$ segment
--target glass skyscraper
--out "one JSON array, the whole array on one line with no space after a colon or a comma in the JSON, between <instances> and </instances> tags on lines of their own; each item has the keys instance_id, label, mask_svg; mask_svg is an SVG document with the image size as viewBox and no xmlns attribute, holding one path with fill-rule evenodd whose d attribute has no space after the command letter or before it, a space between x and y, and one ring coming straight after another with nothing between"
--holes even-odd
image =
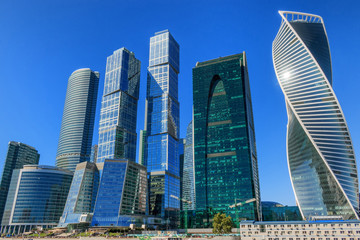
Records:
<instances>
[{"instance_id":1,"label":"glass skyscraper","mask_svg":"<svg viewBox=\"0 0 360 240\"><path fill-rule=\"evenodd\" d=\"M93 144L91 151L90 162L95 163L97 162L98 146L96 143L94 146Z\"/></svg>"},{"instance_id":2,"label":"glass skyscraper","mask_svg":"<svg viewBox=\"0 0 360 240\"><path fill-rule=\"evenodd\" d=\"M99 135L98 148L97 163L102 163L107 159L115 159L124 158L136 162L136 146L137 136L136 132L137 112L137 105L139 96L140 74L140 61L136 59L134 53L124 48L120 48L107 58L106 70L104 88L100 117Z\"/></svg>"},{"instance_id":3,"label":"glass skyscraper","mask_svg":"<svg viewBox=\"0 0 360 240\"><path fill-rule=\"evenodd\" d=\"M136 132L137 112L137 105L139 96L140 76L140 61L136 59L134 53L124 48L120 48L107 58L106 70L99 129L99 137L97 159L97 164L100 174L100 182L94 210L94 215L91 224L93 226L128 226L132 223L137 223L142 224L146 209L147 180L145 167L136 163L136 146L137 136Z\"/></svg>"},{"instance_id":4,"label":"glass skyscraper","mask_svg":"<svg viewBox=\"0 0 360 240\"><path fill-rule=\"evenodd\" d=\"M128 227L132 224L135 224L140 227L144 223L144 219L146 212L147 177L146 167L129 160L108 160L98 165L102 172L100 184L97 196L94 214L91 225L94 226L109 226Z\"/></svg>"},{"instance_id":5,"label":"glass skyscraper","mask_svg":"<svg viewBox=\"0 0 360 240\"><path fill-rule=\"evenodd\" d=\"M236 202L253 201L237 207L239 219L261 220L261 212L257 158L253 117L249 81L245 53L234 55L197 63L193 71L193 116L195 179L196 203L196 227L210 227L213 214L220 211L228 213L237 224L236 208L228 208Z\"/></svg>"},{"instance_id":6,"label":"glass skyscraper","mask_svg":"<svg viewBox=\"0 0 360 240\"><path fill-rule=\"evenodd\" d=\"M140 130L140 138L139 143L140 141L139 148L139 152L138 163L142 165L145 165L145 155L146 139L146 131L144 130Z\"/></svg>"},{"instance_id":7,"label":"glass skyscraper","mask_svg":"<svg viewBox=\"0 0 360 240\"><path fill-rule=\"evenodd\" d=\"M183 194L182 196L183 190L183 186L184 188L183 182L183 178L184 160L184 154L185 142L186 140L182 138L180 139L179 140L179 146L178 150L179 156L180 169L179 167L180 177L180 200L183 199ZM180 210L184 209L183 208L183 201L180 201Z\"/></svg>"},{"instance_id":8,"label":"glass skyscraper","mask_svg":"<svg viewBox=\"0 0 360 240\"><path fill-rule=\"evenodd\" d=\"M67 170L49 166L37 165L26 165L21 169L14 170L5 207L1 230L2 233L21 233L29 231L38 226L45 228L55 227L58 223L64 208L72 179L73 173Z\"/></svg>"},{"instance_id":9,"label":"glass skyscraper","mask_svg":"<svg viewBox=\"0 0 360 240\"><path fill-rule=\"evenodd\" d=\"M65 103L57 152L56 161L56 166L62 168L72 171L74 171L78 163L90 160L94 125L99 80L99 72L94 72L88 68L83 68L73 72L69 78L68 82Z\"/></svg>"},{"instance_id":10,"label":"glass skyscraper","mask_svg":"<svg viewBox=\"0 0 360 240\"><path fill-rule=\"evenodd\" d=\"M84 162L77 165L74 175L66 202L64 210L59 222L59 227L65 227L69 224L82 224L87 227L91 221L91 215L93 212L99 184L99 172L97 167L95 163L89 162Z\"/></svg>"},{"instance_id":11,"label":"glass skyscraper","mask_svg":"<svg viewBox=\"0 0 360 240\"><path fill-rule=\"evenodd\" d=\"M38 164L40 155L36 149L28 145L18 142L11 141L9 142L7 154L3 169L0 187L0 223L3 216L4 209L7 197L12 176L14 169L21 169L24 165L33 164Z\"/></svg>"},{"instance_id":12,"label":"glass skyscraper","mask_svg":"<svg viewBox=\"0 0 360 240\"><path fill-rule=\"evenodd\" d=\"M349 130L343 112L332 87L332 69L329 45L323 19L319 16L305 13L278 11L282 18L280 28L272 46L273 61L276 74L281 88L285 96L288 117L287 134L287 154L290 176L297 203L303 218L307 220L312 216L327 216L332 215L341 216L345 219L358 219L359 203L359 190L358 177L355 156Z\"/></svg>"},{"instance_id":13,"label":"glass skyscraper","mask_svg":"<svg viewBox=\"0 0 360 240\"><path fill-rule=\"evenodd\" d=\"M183 170L182 187L183 185L182 192L182 197L185 201L182 202L182 209L185 210L194 210L196 202L195 197L195 185L194 164L193 141L193 121L191 121L188 126L187 128L186 135L186 139L184 149L184 165Z\"/></svg>"},{"instance_id":14,"label":"glass skyscraper","mask_svg":"<svg viewBox=\"0 0 360 240\"><path fill-rule=\"evenodd\" d=\"M155 216L172 221L172 219L180 208L180 203L178 199L180 196L180 168L178 148L179 134L179 113L178 90L179 56L179 45L175 40L168 30L157 32L150 40L150 51L147 81L146 112L145 126L146 136L146 146L144 159L144 163L147 167L149 183L149 214Z\"/></svg>"}]
</instances>

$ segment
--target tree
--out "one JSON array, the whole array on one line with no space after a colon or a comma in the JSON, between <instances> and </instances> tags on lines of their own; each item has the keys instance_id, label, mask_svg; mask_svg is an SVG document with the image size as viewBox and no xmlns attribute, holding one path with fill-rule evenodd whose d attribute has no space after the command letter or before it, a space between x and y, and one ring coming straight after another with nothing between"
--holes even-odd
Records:
<instances>
[{"instance_id":1,"label":"tree","mask_svg":"<svg viewBox=\"0 0 360 240\"><path fill-rule=\"evenodd\" d=\"M213 227L213 233L218 234L230 233L232 228L233 224L231 217L232 216L226 216L226 214L224 213L218 213L214 216Z\"/></svg>"}]
</instances>

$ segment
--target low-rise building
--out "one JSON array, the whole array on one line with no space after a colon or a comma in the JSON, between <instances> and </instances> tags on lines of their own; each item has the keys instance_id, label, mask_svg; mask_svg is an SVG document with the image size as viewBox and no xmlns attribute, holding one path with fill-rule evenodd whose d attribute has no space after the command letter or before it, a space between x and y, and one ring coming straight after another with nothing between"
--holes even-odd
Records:
<instances>
[{"instance_id":1,"label":"low-rise building","mask_svg":"<svg viewBox=\"0 0 360 240\"><path fill-rule=\"evenodd\" d=\"M360 240L360 221L354 220L340 220L336 221L326 220L319 220L317 221L293 221L271 222L244 221L240 223L240 234L242 240Z\"/></svg>"},{"instance_id":2,"label":"low-rise building","mask_svg":"<svg viewBox=\"0 0 360 240\"><path fill-rule=\"evenodd\" d=\"M26 165L21 169L15 169L13 172L1 226L1 233L17 234L29 231L34 228L51 228L57 226L65 205L73 175L71 171L55 167L40 165Z\"/></svg>"},{"instance_id":3,"label":"low-rise building","mask_svg":"<svg viewBox=\"0 0 360 240\"><path fill-rule=\"evenodd\" d=\"M147 182L146 171L146 167L129 160L123 159L118 160L108 159L101 163L97 164L99 171L102 171L100 182L91 225L93 227L129 227L131 223L140 227L144 224L146 211Z\"/></svg>"},{"instance_id":4,"label":"low-rise building","mask_svg":"<svg viewBox=\"0 0 360 240\"><path fill-rule=\"evenodd\" d=\"M76 166L76 168L66 203L63 213L58 226L61 227L66 227L70 224L79 227L87 227L91 222L92 215L94 208L97 193L99 184L99 172L97 167L95 163L89 162L82 162Z\"/></svg>"}]
</instances>

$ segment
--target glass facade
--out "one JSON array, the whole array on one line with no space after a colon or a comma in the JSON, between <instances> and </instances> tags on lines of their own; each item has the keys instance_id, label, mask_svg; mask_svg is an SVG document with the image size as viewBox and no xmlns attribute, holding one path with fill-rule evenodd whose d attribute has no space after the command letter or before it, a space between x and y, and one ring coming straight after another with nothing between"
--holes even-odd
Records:
<instances>
[{"instance_id":1,"label":"glass facade","mask_svg":"<svg viewBox=\"0 0 360 240\"><path fill-rule=\"evenodd\" d=\"M285 206L279 203L275 202L271 202L265 201L266 202L261 202L262 206L263 221L301 221L302 219L299 209L297 206Z\"/></svg>"},{"instance_id":2,"label":"glass facade","mask_svg":"<svg viewBox=\"0 0 360 240\"><path fill-rule=\"evenodd\" d=\"M106 159L125 158L135 162L136 160L136 146L137 136L136 132L137 112L137 105L139 96L140 74L140 61L136 59L133 53L124 48L120 48L107 58L106 70L100 118L98 148L97 163L103 163Z\"/></svg>"},{"instance_id":3,"label":"glass facade","mask_svg":"<svg viewBox=\"0 0 360 240\"><path fill-rule=\"evenodd\" d=\"M96 202L94 214L91 225L94 226L124 226L128 227L131 223L143 225L143 219L146 212L146 202L147 184L146 169L144 166L128 160L105 160L105 162L99 165L103 172L100 183Z\"/></svg>"},{"instance_id":4,"label":"glass facade","mask_svg":"<svg viewBox=\"0 0 360 240\"><path fill-rule=\"evenodd\" d=\"M184 204L182 200L181 199L183 199L183 194L182 196L184 184L183 183L183 178L184 160L184 155L185 139L180 139L179 142L179 151L178 149L179 154L180 170L180 203L180 210L184 209L183 208L183 204Z\"/></svg>"},{"instance_id":5,"label":"glass facade","mask_svg":"<svg viewBox=\"0 0 360 240\"><path fill-rule=\"evenodd\" d=\"M193 141L193 122L191 121L188 126L187 128L186 135L186 139L184 149L184 164L182 182L183 187L182 190L182 198L187 201L182 201L182 209L185 210L195 210L196 201L195 198L195 185L194 164Z\"/></svg>"},{"instance_id":6,"label":"glass facade","mask_svg":"<svg viewBox=\"0 0 360 240\"><path fill-rule=\"evenodd\" d=\"M150 40L150 51L147 81L146 112L145 126L146 136L146 145L144 159L144 163L147 167L149 178L149 214L155 216L172 221L180 208L180 201L173 197L180 198L180 183L179 140L179 113L178 90L179 56L179 45L172 36L168 30L156 33Z\"/></svg>"},{"instance_id":7,"label":"glass facade","mask_svg":"<svg viewBox=\"0 0 360 240\"><path fill-rule=\"evenodd\" d=\"M96 164L89 162L84 162L77 165L71 185L69 192L64 210L59 222L59 227L65 227L69 224L89 223L89 214L93 213L94 209L95 202L99 184L99 172L97 168Z\"/></svg>"},{"instance_id":8,"label":"glass facade","mask_svg":"<svg viewBox=\"0 0 360 240\"><path fill-rule=\"evenodd\" d=\"M21 169L24 165L33 164L38 164L40 155L39 155L37 150L34 148L25 144L18 142L11 141L9 142L7 154L4 165L3 170L0 186L0 223L3 216L4 210L11 181L14 168L15 169Z\"/></svg>"},{"instance_id":9,"label":"glass facade","mask_svg":"<svg viewBox=\"0 0 360 240\"><path fill-rule=\"evenodd\" d=\"M91 151L90 162L95 163L97 162L98 149L98 145L96 143L94 146L93 144Z\"/></svg>"},{"instance_id":10,"label":"glass facade","mask_svg":"<svg viewBox=\"0 0 360 240\"><path fill-rule=\"evenodd\" d=\"M2 232L17 231L23 232L26 230L31 230L33 227L38 226L53 227L57 225L63 211L73 175L71 171L48 166L36 165L25 165L23 169L15 170L10 187L11 189L5 208L6 213L2 221Z\"/></svg>"},{"instance_id":11,"label":"glass facade","mask_svg":"<svg viewBox=\"0 0 360 240\"><path fill-rule=\"evenodd\" d=\"M253 116L245 53L243 53L199 63L193 69L193 118L194 128L193 132L195 175L196 207L197 215L196 223L197 227L210 227L213 214L222 211L228 213L236 222L236 208L229 208L235 201L240 202L255 198L255 201L237 207L238 215L241 219L257 220L261 219L261 211L258 172Z\"/></svg>"},{"instance_id":12,"label":"glass facade","mask_svg":"<svg viewBox=\"0 0 360 240\"><path fill-rule=\"evenodd\" d=\"M68 82L65 103L57 152L56 161L56 166L62 168L72 171L75 171L76 165L79 163L90 160L92 142L97 98L99 79L99 73L93 71L88 68L85 68L74 71L69 78Z\"/></svg>"},{"instance_id":13,"label":"glass facade","mask_svg":"<svg viewBox=\"0 0 360 240\"><path fill-rule=\"evenodd\" d=\"M332 88L332 70L329 45L323 20L320 16L304 13L279 11L283 21L273 44L273 59L275 71L280 85L285 97L288 115L287 138L287 148L289 171L296 199L303 218L307 220L312 216L327 216L332 215L341 216L345 219L358 219L359 203L358 196L359 192L358 177L354 152L350 134L340 105Z\"/></svg>"},{"instance_id":14,"label":"glass facade","mask_svg":"<svg viewBox=\"0 0 360 240\"><path fill-rule=\"evenodd\" d=\"M145 155L146 139L146 131L144 130L140 130L140 136L139 153L139 158L138 163L142 165L145 165Z\"/></svg>"}]
</instances>

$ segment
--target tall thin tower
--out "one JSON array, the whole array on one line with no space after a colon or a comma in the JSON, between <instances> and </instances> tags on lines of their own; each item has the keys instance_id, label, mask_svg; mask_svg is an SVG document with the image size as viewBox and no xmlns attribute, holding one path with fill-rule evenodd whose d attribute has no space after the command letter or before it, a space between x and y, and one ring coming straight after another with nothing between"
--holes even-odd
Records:
<instances>
[{"instance_id":1,"label":"tall thin tower","mask_svg":"<svg viewBox=\"0 0 360 240\"><path fill-rule=\"evenodd\" d=\"M62 121L56 159L56 166L62 168L72 171L75 171L76 165L79 163L90 160L92 142L95 116L99 77L99 73L93 71L88 68L83 68L73 72L69 78L68 83Z\"/></svg>"},{"instance_id":2,"label":"tall thin tower","mask_svg":"<svg viewBox=\"0 0 360 240\"><path fill-rule=\"evenodd\" d=\"M345 118L332 86L332 69L329 45L323 19L319 16L305 13L278 11L282 18L281 25L272 47L274 68L281 88L285 96L288 117L287 136L287 154L290 177L297 202L301 213L304 219L308 219L312 216L323 216L334 215L341 216L345 219L358 219L359 201L359 190L357 168L352 142Z\"/></svg>"},{"instance_id":3,"label":"tall thin tower","mask_svg":"<svg viewBox=\"0 0 360 240\"><path fill-rule=\"evenodd\" d=\"M175 40L168 30L157 32L150 40L150 52L147 82L146 111L145 127L146 135L146 147L144 157L144 163L147 167L149 183L149 211L150 215L159 216L168 219L172 213L180 208L180 203L178 199L180 196L180 167L178 150L179 132L179 113L178 90L179 56L179 45Z\"/></svg>"}]
</instances>

